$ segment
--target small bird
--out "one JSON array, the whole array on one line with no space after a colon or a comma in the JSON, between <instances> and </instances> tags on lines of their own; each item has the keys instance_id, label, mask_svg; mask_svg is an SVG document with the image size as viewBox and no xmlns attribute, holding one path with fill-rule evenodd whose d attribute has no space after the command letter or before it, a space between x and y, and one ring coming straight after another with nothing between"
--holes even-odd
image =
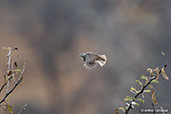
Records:
<instances>
[{"instance_id":1,"label":"small bird","mask_svg":"<svg viewBox=\"0 0 171 114\"><path fill-rule=\"evenodd\" d=\"M82 57L80 58L83 59L84 63L85 62L83 66L86 68L91 70L91 69L96 67L98 63L102 68L106 63L107 59L105 55L101 55L91 52L84 52L86 53L82 53L78 56Z\"/></svg>"}]
</instances>

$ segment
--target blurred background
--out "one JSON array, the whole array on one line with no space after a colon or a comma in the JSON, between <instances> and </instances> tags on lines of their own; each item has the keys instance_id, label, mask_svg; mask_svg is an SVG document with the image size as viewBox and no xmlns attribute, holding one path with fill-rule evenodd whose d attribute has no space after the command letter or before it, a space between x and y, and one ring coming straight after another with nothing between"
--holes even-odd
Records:
<instances>
[{"instance_id":1,"label":"blurred background","mask_svg":"<svg viewBox=\"0 0 171 114\"><path fill-rule=\"evenodd\" d=\"M115 107L125 106L124 96L131 95L129 89L133 86L139 89L139 85L134 82L143 74L147 75L147 67L155 67L162 64L170 60L171 36L171 1L167 0L81 0L0 0L0 47L19 47L19 52L13 55L21 68L23 62L26 62L26 73L23 81L9 97L9 101L13 108L14 114L18 114L19 111L24 104L29 105L23 114L114 114ZM89 51L107 55L108 60L107 63L103 68L98 67L93 70L88 70L83 67L83 62L79 57L79 53ZM158 102L158 106L162 106L169 109L171 106L171 83L160 77L160 84L155 85L157 91L156 95ZM0 49L0 69L1 79L6 70L6 57L7 51ZM150 94L145 94L145 103L135 109L131 114L140 114L139 109L144 108L151 107L151 101ZM168 68L166 69L168 76L171 74L169 62ZM0 114L7 114L1 107ZM165 52L166 56L162 56L161 51Z\"/></svg>"}]
</instances>

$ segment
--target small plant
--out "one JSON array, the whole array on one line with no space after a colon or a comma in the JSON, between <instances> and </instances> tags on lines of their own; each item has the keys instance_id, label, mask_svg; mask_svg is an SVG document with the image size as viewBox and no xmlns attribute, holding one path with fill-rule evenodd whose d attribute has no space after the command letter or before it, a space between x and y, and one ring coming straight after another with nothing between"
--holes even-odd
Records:
<instances>
[{"instance_id":1,"label":"small plant","mask_svg":"<svg viewBox=\"0 0 171 114\"><path fill-rule=\"evenodd\" d=\"M4 75L4 82L0 87L0 93L2 97L0 100L0 106L5 110L3 111L8 111L9 114L13 114L12 109L12 105L9 103L8 96L12 94L16 88L22 81L24 76L25 68L25 63L24 63L22 68L18 68L17 62L15 60L12 56L12 52L14 51L18 51L18 48L15 48L13 49L9 47L3 47L3 49L8 51L7 58L7 70L5 74ZM21 114L26 107L26 106L25 104L19 112L19 114Z\"/></svg>"},{"instance_id":2,"label":"small plant","mask_svg":"<svg viewBox=\"0 0 171 114\"><path fill-rule=\"evenodd\" d=\"M141 102L142 103L146 102L145 101L144 96L145 93L151 93L151 97L152 103L153 108L155 108L155 106L157 103L156 97L155 94L156 92L154 87L153 84L159 84L159 79L158 81L160 74L162 75L164 79L169 80L168 76L166 74L165 70L167 66L167 64L165 64L160 66L159 66L153 69L154 68L148 68L147 70L150 74L150 76L147 76L143 75L139 78L141 79L139 80L134 81L139 84L141 87L141 89L139 90L135 89L137 88L132 87L130 88L130 92L134 94L133 96L127 96L123 99L126 101L126 107L122 107L116 108L115 114L119 114L119 110L123 111L126 114L128 114L131 109L134 109L135 106L139 106ZM155 110L154 109L153 114L155 114ZM144 83L141 81L144 80Z\"/></svg>"}]
</instances>

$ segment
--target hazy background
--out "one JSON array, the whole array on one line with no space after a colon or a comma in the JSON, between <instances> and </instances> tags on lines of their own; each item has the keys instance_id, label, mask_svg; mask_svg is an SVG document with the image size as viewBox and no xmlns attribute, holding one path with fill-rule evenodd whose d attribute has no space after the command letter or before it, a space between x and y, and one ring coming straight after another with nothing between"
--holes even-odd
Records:
<instances>
[{"instance_id":1,"label":"hazy background","mask_svg":"<svg viewBox=\"0 0 171 114\"><path fill-rule=\"evenodd\" d=\"M26 63L26 71L24 80L17 88L12 95L9 96L9 101L13 107L14 114L17 114L25 102L28 106L23 114L114 114L115 107L125 106L123 99L126 95L130 95L129 90L131 86L138 88L140 87L134 81L139 78L141 74L147 74L146 68L160 65L170 60L171 36L171 1L167 0L26 0L0 0L0 47L9 46L19 48L19 52L15 55L21 67L24 60ZM78 56L80 52L91 51L101 54L105 54L108 58L107 64L102 68L98 67L93 70L88 70L83 67L83 62ZM170 80L166 81L160 77L160 84L156 85L158 105L170 109L171 105L171 85ZM6 68L5 64L7 51L0 49L0 67L1 81ZM144 107L151 106L150 97L146 97L145 104L135 109L131 114L138 114L140 107ZM170 76L171 72L170 62L166 73ZM7 114L1 107L0 114ZM162 56L161 51L165 52L167 56ZM151 96L147 94L146 96Z\"/></svg>"}]
</instances>

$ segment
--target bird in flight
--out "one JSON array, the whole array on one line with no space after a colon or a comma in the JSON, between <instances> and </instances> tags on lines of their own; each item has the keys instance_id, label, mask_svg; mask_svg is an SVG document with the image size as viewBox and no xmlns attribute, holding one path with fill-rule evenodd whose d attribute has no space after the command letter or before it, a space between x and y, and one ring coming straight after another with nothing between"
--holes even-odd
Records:
<instances>
[{"instance_id":1,"label":"bird in flight","mask_svg":"<svg viewBox=\"0 0 171 114\"><path fill-rule=\"evenodd\" d=\"M82 65L86 68L91 70L92 69L96 67L98 63L102 68L104 65L105 65L107 60L106 55L101 55L91 52L84 52L86 53L82 53L79 55L84 62L84 65Z\"/></svg>"}]
</instances>

